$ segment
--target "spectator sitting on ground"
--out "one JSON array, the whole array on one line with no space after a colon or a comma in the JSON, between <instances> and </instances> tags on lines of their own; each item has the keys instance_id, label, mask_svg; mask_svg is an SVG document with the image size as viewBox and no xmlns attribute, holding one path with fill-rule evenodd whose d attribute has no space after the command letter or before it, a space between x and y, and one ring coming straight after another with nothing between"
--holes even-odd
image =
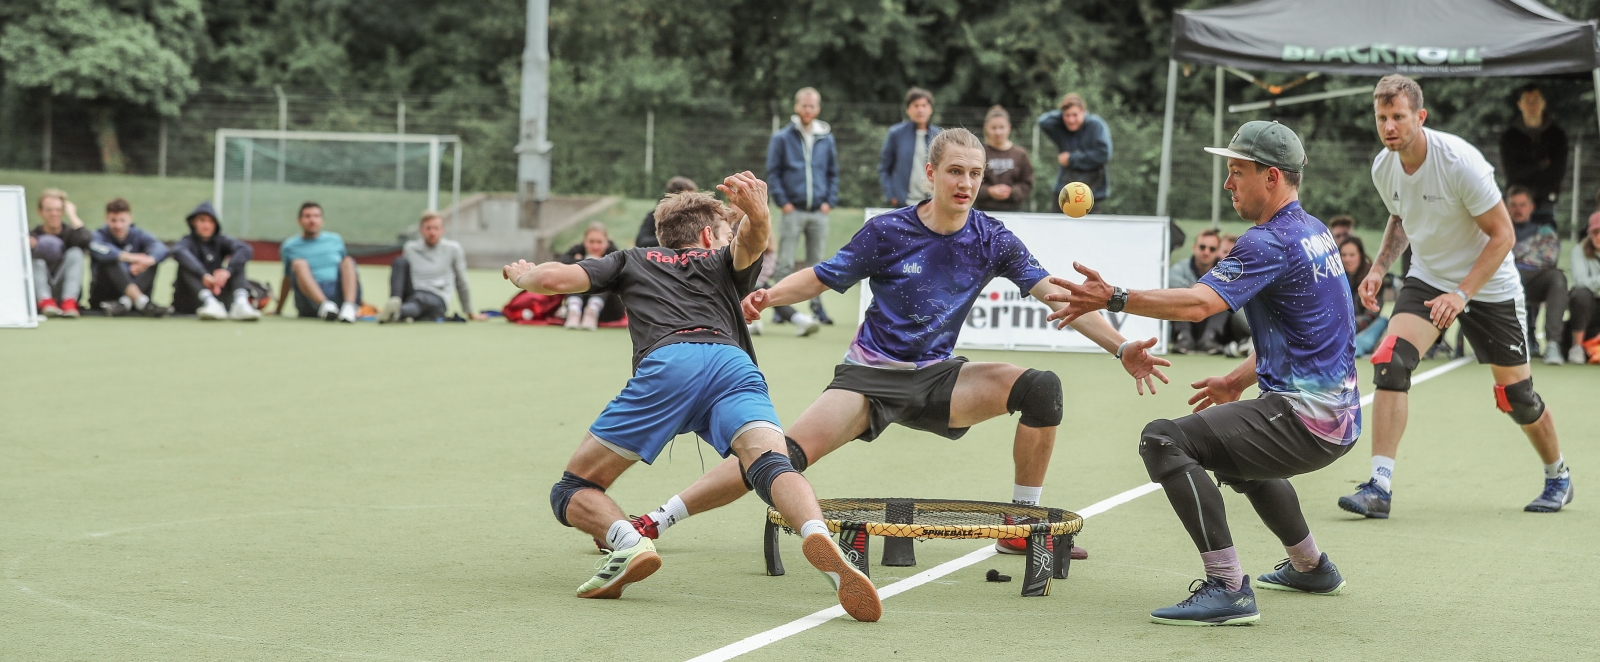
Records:
<instances>
[{"instance_id":1,"label":"spectator sitting on ground","mask_svg":"<svg viewBox=\"0 0 1600 662\"><path fill-rule=\"evenodd\" d=\"M656 247L660 246L656 233L656 224L654 212L654 206L645 216L636 237L634 247ZM679 176L674 176L667 182L664 196L684 192L692 192L697 190L697 185L690 178Z\"/></svg>"},{"instance_id":2,"label":"spectator sitting on ground","mask_svg":"<svg viewBox=\"0 0 1600 662\"><path fill-rule=\"evenodd\" d=\"M1219 340L1225 332L1228 319L1228 311L1222 311L1199 322L1171 322L1172 351L1181 354L1187 354L1197 351L1214 354L1223 351ZM1169 268L1167 288L1186 289L1198 282L1200 277L1212 269L1219 259L1220 233L1214 229L1207 228L1198 233L1193 244L1191 258Z\"/></svg>"},{"instance_id":3,"label":"spectator sitting on ground","mask_svg":"<svg viewBox=\"0 0 1600 662\"><path fill-rule=\"evenodd\" d=\"M564 309L565 329L596 330L600 322L621 319L624 313L619 297L611 293L595 293L591 294L574 294L566 296ZM618 247L610 240L607 227L596 221L587 227L582 241L558 256L558 260L566 264L576 264L584 260L600 259L618 251Z\"/></svg>"},{"instance_id":4,"label":"spectator sitting on ground","mask_svg":"<svg viewBox=\"0 0 1600 662\"><path fill-rule=\"evenodd\" d=\"M1600 315L1596 315L1596 299L1600 292L1600 256L1595 249L1600 242L1600 212L1596 212L1589 217L1585 238L1571 249L1569 267L1572 273L1572 288L1569 295L1570 319L1566 328L1570 332L1571 345L1568 350L1568 361L1574 363L1589 363L1584 343L1600 335Z\"/></svg>"},{"instance_id":5,"label":"spectator sitting on ground","mask_svg":"<svg viewBox=\"0 0 1600 662\"><path fill-rule=\"evenodd\" d=\"M30 231L30 243L33 259L32 268L38 311L47 317L77 318L80 314L78 300L81 294L85 253L90 247L91 233L77 214L76 206L68 200L66 194L58 189L46 189L39 196L37 204L42 223Z\"/></svg>"},{"instance_id":6,"label":"spectator sitting on ground","mask_svg":"<svg viewBox=\"0 0 1600 662\"><path fill-rule=\"evenodd\" d=\"M339 234L323 230L323 208L316 202L304 202L300 208L298 222L303 234L286 239L281 245L280 254L284 264L284 277L274 314L282 315L289 292L293 288L297 316L307 319L320 318L327 321L354 323L358 315L361 290L354 258L348 255L345 244Z\"/></svg>"},{"instance_id":7,"label":"spectator sitting on ground","mask_svg":"<svg viewBox=\"0 0 1600 662\"><path fill-rule=\"evenodd\" d=\"M934 136L940 132L942 128L930 124L934 100L930 91L913 86L906 93L904 107L907 119L890 127L881 151L878 172L884 198L890 207L900 207L917 203L932 197L932 184L925 172L925 166L928 161L928 149Z\"/></svg>"},{"instance_id":8,"label":"spectator sitting on ground","mask_svg":"<svg viewBox=\"0 0 1600 662\"><path fill-rule=\"evenodd\" d=\"M1009 113L1001 106L997 105L988 110L983 127L985 146L985 168L982 182L974 206L981 211L1022 211L1032 192L1034 172L1029 154L1010 140L1012 128Z\"/></svg>"},{"instance_id":9,"label":"spectator sitting on ground","mask_svg":"<svg viewBox=\"0 0 1600 662\"><path fill-rule=\"evenodd\" d=\"M1513 185L1507 191L1505 202L1513 224L1516 240L1512 253L1524 290L1527 315L1528 350L1530 356L1543 354L1544 364L1558 365L1565 362L1560 346L1569 294L1565 275L1558 266L1560 238L1552 226L1530 221L1535 205L1531 191L1522 185ZM1535 337L1534 326L1541 303L1545 308L1545 337L1547 346L1542 351Z\"/></svg>"},{"instance_id":10,"label":"spectator sitting on ground","mask_svg":"<svg viewBox=\"0 0 1600 662\"><path fill-rule=\"evenodd\" d=\"M179 269L173 291L173 309L178 314L195 314L200 320L223 320L256 321L261 315L250 303L245 268L253 253L248 243L223 235L214 209L209 200L199 204L186 218L190 233L178 241L171 254ZM226 308L218 297L231 296L231 304Z\"/></svg>"},{"instance_id":11,"label":"spectator sitting on ground","mask_svg":"<svg viewBox=\"0 0 1600 662\"><path fill-rule=\"evenodd\" d=\"M435 211L426 211L418 222L420 238L407 241L403 246L402 254L391 263L390 297L377 319L380 323L421 320L435 320L444 318L452 295L458 296L463 314L470 319L482 321L487 317L473 310L464 251L459 243L445 238L442 218Z\"/></svg>"},{"instance_id":12,"label":"spectator sitting on ground","mask_svg":"<svg viewBox=\"0 0 1600 662\"><path fill-rule=\"evenodd\" d=\"M1058 110L1047 112L1038 119L1039 130L1051 139L1058 150L1057 161L1060 166L1055 188L1057 192L1068 183L1075 181L1085 183L1091 189L1097 206L1110 195L1108 167L1113 152L1111 134L1103 118L1087 112L1083 97L1070 92L1062 98Z\"/></svg>"},{"instance_id":13,"label":"spectator sitting on ground","mask_svg":"<svg viewBox=\"0 0 1600 662\"><path fill-rule=\"evenodd\" d=\"M828 124L817 118L820 113L820 93L807 86L796 93L791 123L771 136L766 159L766 176L772 200L783 210L778 225L779 244L775 277L780 280L797 270L815 265L821 261L829 230L829 212L838 201L838 165L836 144ZM800 335L808 335L817 328L813 321L831 325L834 321L827 315L820 296L810 301L811 316L801 315L792 321L800 328ZM786 323L796 316L791 307L774 311L774 323ZM802 238L805 243L805 261L796 260Z\"/></svg>"},{"instance_id":14,"label":"spectator sitting on ground","mask_svg":"<svg viewBox=\"0 0 1600 662\"><path fill-rule=\"evenodd\" d=\"M1358 291L1359 285L1371 269L1372 263L1364 248L1364 242L1357 236L1348 235L1338 243L1341 259L1351 291L1356 329L1356 357L1369 355L1381 340L1388 325L1388 318L1382 316L1381 310L1386 292L1393 293L1387 282L1377 295L1378 310L1367 309L1361 302Z\"/></svg>"},{"instance_id":15,"label":"spectator sitting on ground","mask_svg":"<svg viewBox=\"0 0 1600 662\"><path fill-rule=\"evenodd\" d=\"M1546 101L1538 84L1531 83L1520 88L1517 95L1517 106L1519 111L1501 137L1499 143L1503 170L1509 186L1522 186L1528 191L1535 208L1530 216L1535 223L1554 226L1555 220L1554 212L1562 182L1566 174L1568 154L1568 138L1564 131L1547 115Z\"/></svg>"},{"instance_id":16,"label":"spectator sitting on ground","mask_svg":"<svg viewBox=\"0 0 1600 662\"><path fill-rule=\"evenodd\" d=\"M167 246L152 235L133 225L131 206L125 199L116 198L106 204L106 225L93 234L90 244L90 256L93 264L89 303L112 317L125 316L135 313L147 317L164 317L172 312L170 308L155 304L150 298L159 263L170 254Z\"/></svg>"},{"instance_id":17,"label":"spectator sitting on ground","mask_svg":"<svg viewBox=\"0 0 1600 662\"><path fill-rule=\"evenodd\" d=\"M1329 220L1327 226L1332 237L1336 245L1341 245L1345 238L1352 235L1355 223L1355 219L1351 216L1342 214L1335 216Z\"/></svg>"}]
</instances>

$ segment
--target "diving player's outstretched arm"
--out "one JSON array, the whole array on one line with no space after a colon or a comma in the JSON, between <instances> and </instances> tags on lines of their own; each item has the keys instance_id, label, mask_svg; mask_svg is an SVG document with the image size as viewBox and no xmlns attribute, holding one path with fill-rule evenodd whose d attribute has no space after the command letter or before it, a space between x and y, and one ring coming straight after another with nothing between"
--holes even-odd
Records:
<instances>
[{"instance_id":1,"label":"diving player's outstretched arm","mask_svg":"<svg viewBox=\"0 0 1600 662\"><path fill-rule=\"evenodd\" d=\"M768 245L771 228L767 184L748 171L728 176L717 188L727 196L730 202L744 213L747 220L742 224L733 244L733 259L735 269L741 271L760 260Z\"/></svg>"},{"instance_id":2,"label":"diving player's outstretched arm","mask_svg":"<svg viewBox=\"0 0 1600 662\"><path fill-rule=\"evenodd\" d=\"M1148 350L1158 343L1155 337L1144 340L1126 340L1102 315L1085 315L1070 322L1075 329L1113 355L1118 355L1126 371L1135 378L1137 391L1142 395L1147 387L1150 393L1155 394L1154 378L1165 383L1171 383L1159 368L1171 365L1170 361L1150 354ZM1047 279L1037 282L1028 293L1054 310L1058 311L1066 306L1048 297L1066 292L1061 287Z\"/></svg>"},{"instance_id":3,"label":"diving player's outstretched arm","mask_svg":"<svg viewBox=\"0 0 1600 662\"><path fill-rule=\"evenodd\" d=\"M531 292L541 294L570 294L588 291L592 285L588 272L576 264L565 264L558 262L548 262L535 265L524 260L503 267L503 277L519 288Z\"/></svg>"}]
</instances>

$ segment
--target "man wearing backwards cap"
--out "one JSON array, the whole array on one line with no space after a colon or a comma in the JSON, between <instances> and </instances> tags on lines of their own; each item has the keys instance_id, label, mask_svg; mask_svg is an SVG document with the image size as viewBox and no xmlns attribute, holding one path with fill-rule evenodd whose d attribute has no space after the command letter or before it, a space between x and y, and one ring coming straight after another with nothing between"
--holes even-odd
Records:
<instances>
[{"instance_id":1,"label":"man wearing backwards cap","mask_svg":"<svg viewBox=\"0 0 1600 662\"><path fill-rule=\"evenodd\" d=\"M1194 583L1189 599L1151 613L1155 622L1180 625L1244 624L1260 620L1249 577L1244 575L1228 529L1222 495L1205 471L1247 497L1270 530L1280 539L1290 557L1255 582L1261 588L1325 594L1339 593L1345 583L1334 564L1317 549L1288 478L1323 468L1349 451L1361 431L1361 410L1355 365L1353 308L1337 246L1323 223L1306 213L1298 203L1298 188L1307 157L1295 132L1275 122L1246 122L1226 147L1205 150L1228 158L1227 188L1239 217L1254 223L1229 254L1191 288L1130 291L1105 283L1093 269L1074 265L1087 278L1082 284L1051 278L1069 292L1048 297L1069 304L1049 317L1067 322L1100 309L1176 321L1199 321L1225 310L1244 311L1252 329L1255 352L1229 374L1195 381L1194 414L1173 420L1155 420L1143 430L1139 450L1151 479L1160 484L1201 554L1207 577ZM1252 383L1261 387L1258 399L1239 401L1242 391Z\"/></svg>"}]
</instances>

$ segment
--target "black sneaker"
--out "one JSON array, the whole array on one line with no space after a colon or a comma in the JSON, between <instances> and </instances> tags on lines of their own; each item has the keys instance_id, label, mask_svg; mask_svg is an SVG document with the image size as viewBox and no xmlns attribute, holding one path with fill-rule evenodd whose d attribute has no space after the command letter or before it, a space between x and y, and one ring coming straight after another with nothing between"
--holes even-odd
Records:
<instances>
[{"instance_id":1,"label":"black sneaker","mask_svg":"<svg viewBox=\"0 0 1600 662\"><path fill-rule=\"evenodd\" d=\"M101 302L100 307L106 316L111 317L122 317L130 314L131 308L117 300Z\"/></svg>"},{"instance_id":2,"label":"black sneaker","mask_svg":"<svg viewBox=\"0 0 1600 662\"><path fill-rule=\"evenodd\" d=\"M1316 568L1308 572L1302 572L1295 569L1288 558L1276 565L1275 571L1257 576L1256 586L1261 589L1302 592L1323 595L1335 595L1341 592L1346 583L1336 567L1323 552Z\"/></svg>"},{"instance_id":3,"label":"black sneaker","mask_svg":"<svg viewBox=\"0 0 1600 662\"><path fill-rule=\"evenodd\" d=\"M1388 519L1390 512L1392 494L1382 489L1370 480L1359 485L1355 494L1338 498L1338 506L1344 510L1369 518Z\"/></svg>"},{"instance_id":4,"label":"black sneaker","mask_svg":"<svg viewBox=\"0 0 1600 662\"><path fill-rule=\"evenodd\" d=\"M812 301L810 305L811 310L815 319L822 324L827 325L834 325L834 321L828 316L820 301Z\"/></svg>"},{"instance_id":5,"label":"black sneaker","mask_svg":"<svg viewBox=\"0 0 1600 662\"><path fill-rule=\"evenodd\" d=\"M1560 478L1546 479L1544 489L1540 496L1524 508L1525 512L1536 512L1549 513L1558 512L1565 505L1571 502L1573 498L1573 488L1570 477L1570 473L1564 473Z\"/></svg>"},{"instance_id":6,"label":"black sneaker","mask_svg":"<svg viewBox=\"0 0 1600 662\"><path fill-rule=\"evenodd\" d=\"M1178 604L1153 611L1150 616L1154 622L1171 625L1199 626L1252 624L1261 620L1249 577L1245 576L1238 591L1227 591L1224 581L1217 577L1208 577L1203 580L1196 580L1190 585L1191 596Z\"/></svg>"},{"instance_id":7,"label":"black sneaker","mask_svg":"<svg viewBox=\"0 0 1600 662\"><path fill-rule=\"evenodd\" d=\"M149 301L144 307L138 311L141 316L149 318L163 318L169 315L173 312L173 308L159 305Z\"/></svg>"}]
</instances>

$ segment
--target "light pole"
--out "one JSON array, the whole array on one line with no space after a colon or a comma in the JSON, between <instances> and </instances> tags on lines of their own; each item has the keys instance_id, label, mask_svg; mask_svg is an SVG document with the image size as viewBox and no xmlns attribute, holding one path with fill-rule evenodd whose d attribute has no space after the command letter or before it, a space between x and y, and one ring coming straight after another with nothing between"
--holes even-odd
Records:
<instances>
[{"instance_id":1,"label":"light pole","mask_svg":"<svg viewBox=\"0 0 1600 662\"><path fill-rule=\"evenodd\" d=\"M515 150L518 155L519 228L540 229L540 205L550 197L550 152L552 145L547 136L549 51L548 46L548 0L527 0L526 46L523 56L520 114L520 138Z\"/></svg>"}]
</instances>

